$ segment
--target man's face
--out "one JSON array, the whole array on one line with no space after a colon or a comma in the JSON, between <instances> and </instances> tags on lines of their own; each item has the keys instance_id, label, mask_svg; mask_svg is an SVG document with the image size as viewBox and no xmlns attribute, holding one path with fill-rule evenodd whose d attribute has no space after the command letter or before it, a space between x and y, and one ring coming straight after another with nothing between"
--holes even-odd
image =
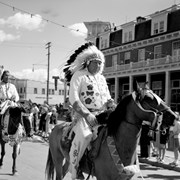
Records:
<instances>
[{"instance_id":1,"label":"man's face","mask_svg":"<svg viewBox=\"0 0 180 180\"><path fill-rule=\"evenodd\" d=\"M99 72L101 65L102 62L98 60L94 60L90 62L88 66L88 69L91 74L97 74Z\"/></svg>"},{"instance_id":2,"label":"man's face","mask_svg":"<svg viewBox=\"0 0 180 180\"><path fill-rule=\"evenodd\" d=\"M6 72L3 77L3 80L2 80L4 83L8 83L10 75L10 73L8 72Z\"/></svg>"}]
</instances>

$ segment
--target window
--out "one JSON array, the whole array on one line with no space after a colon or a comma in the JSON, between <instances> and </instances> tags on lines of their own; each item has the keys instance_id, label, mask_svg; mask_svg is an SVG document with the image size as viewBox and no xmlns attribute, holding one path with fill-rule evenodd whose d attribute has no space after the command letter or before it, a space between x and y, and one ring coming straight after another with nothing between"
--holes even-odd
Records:
<instances>
[{"instance_id":1,"label":"window","mask_svg":"<svg viewBox=\"0 0 180 180\"><path fill-rule=\"evenodd\" d=\"M24 93L26 93L26 87L24 87Z\"/></svg>"},{"instance_id":2,"label":"window","mask_svg":"<svg viewBox=\"0 0 180 180\"><path fill-rule=\"evenodd\" d=\"M52 95L56 94L55 93L54 89L52 89Z\"/></svg>"},{"instance_id":3,"label":"window","mask_svg":"<svg viewBox=\"0 0 180 180\"><path fill-rule=\"evenodd\" d=\"M116 66L117 64L117 56L118 58L117 53L116 55L112 55L112 62L113 66Z\"/></svg>"},{"instance_id":4,"label":"window","mask_svg":"<svg viewBox=\"0 0 180 180\"><path fill-rule=\"evenodd\" d=\"M161 55L162 51L161 53L162 49L162 46L160 45L156 46L154 48L154 59L161 58L161 57L162 53Z\"/></svg>"},{"instance_id":5,"label":"window","mask_svg":"<svg viewBox=\"0 0 180 180\"><path fill-rule=\"evenodd\" d=\"M160 33L164 32L164 21L160 21L159 26L159 31Z\"/></svg>"},{"instance_id":6,"label":"window","mask_svg":"<svg viewBox=\"0 0 180 180\"><path fill-rule=\"evenodd\" d=\"M159 96L162 96L162 81L153 81L152 84L152 88L153 92Z\"/></svg>"},{"instance_id":7,"label":"window","mask_svg":"<svg viewBox=\"0 0 180 180\"><path fill-rule=\"evenodd\" d=\"M163 21L158 21L160 22L155 22L154 25L153 35L155 35L159 33L163 33L165 30L165 22Z\"/></svg>"},{"instance_id":8,"label":"window","mask_svg":"<svg viewBox=\"0 0 180 180\"><path fill-rule=\"evenodd\" d=\"M115 85L111 85L110 88L111 97L114 98L115 96Z\"/></svg>"},{"instance_id":9,"label":"window","mask_svg":"<svg viewBox=\"0 0 180 180\"><path fill-rule=\"evenodd\" d=\"M45 88L42 88L42 94L45 94Z\"/></svg>"},{"instance_id":10,"label":"window","mask_svg":"<svg viewBox=\"0 0 180 180\"><path fill-rule=\"evenodd\" d=\"M62 90L62 95L64 95L64 90Z\"/></svg>"},{"instance_id":11,"label":"window","mask_svg":"<svg viewBox=\"0 0 180 180\"><path fill-rule=\"evenodd\" d=\"M130 52L125 52L125 58L124 56L125 61L125 65L126 64L130 63Z\"/></svg>"},{"instance_id":12,"label":"window","mask_svg":"<svg viewBox=\"0 0 180 180\"><path fill-rule=\"evenodd\" d=\"M108 67L106 68L111 67L112 67L112 56L106 56L105 59L105 67Z\"/></svg>"},{"instance_id":13,"label":"window","mask_svg":"<svg viewBox=\"0 0 180 180\"><path fill-rule=\"evenodd\" d=\"M59 91L59 95L61 95L62 94L60 89Z\"/></svg>"},{"instance_id":14,"label":"window","mask_svg":"<svg viewBox=\"0 0 180 180\"><path fill-rule=\"evenodd\" d=\"M171 87L174 88L180 88L180 80L173 80L171 83Z\"/></svg>"},{"instance_id":15,"label":"window","mask_svg":"<svg viewBox=\"0 0 180 180\"><path fill-rule=\"evenodd\" d=\"M23 93L23 88L21 86L20 91L20 93Z\"/></svg>"},{"instance_id":16,"label":"window","mask_svg":"<svg viewBox=\"0 0 180 180\"><path fill-rule=\"evenodd\" d=\"M173 56L180 56L180 41L177 41L173 43L173 51L172 49L173 53Z\"/></svg>"},{"instance_id":17,"label":"window","mask_svg":"<svg viewBox=\"0 0 180 180\"><path fill-rule=\"evenodd\" d=\"M107 48L108 46L108 41L109 40L105 39L104 47Z\"/></svg>"},{"instance_id":18,"label":"window","mask_svg":"<svg viewBox=\"0 0 180 180\"><path fill-rule=\"evenodd\" d=\"M132 38L132 31L129 31L129 41L130 41L134 40Z\"/></svg>"},{"instance_id":19,"label":"window","mask_svg":"<svg viewBox=\"0 0 180 180\"><path fill-rule=\"evenodd\" d=\"M125 32L124 38L124 42L128 42L128 32Z\"/></svg>"},{"instance_id":20,"label":"window","mask_svg":"<svg viewBox=\"0 0 180 180\"><path fill-rule=\"evenodd\" d=\"M125 32L124 37L124 43L129 42L133 40L133 32L131 31L127 31L129 32Z\"/></svg>"},{"instance_id":21,"label":"window","mask_svg":"<svg viewBox=\"0 0 180 180\"><path fill-rule=\"evenodd\" d=\"M158 23L154 23L154 35L158 34Z\"/></svg>"},{"instance_id":22,"label":"window","mask_svg":"<svg viewBox=\"0 0 180 180\"><path fill-rule=\"evenodd\" d=\"M128 94L129 92L129 84L123 84L122 89L122 94L123 96Z\"/></svg>"},{"instance_id":23,"label":"window","mask_svg":"<svg viewBox=\"0 0 180 180\"><path fill-rule=\"evenodd\" d=\"M138 52L138 61L142 61L145 60L145 49L139 49Z\"/></svg>"},{"instance_id":24,"label":"window","mask_svg":"<svg viewBox=\"0 0 180 180\"><path fill-rule=\"evenodd\" d=\"M37 88L34 88L34 94L38 94L38 92Z\"/></svg>"},{"instance_id":25,"label":"window","mask_svg":"<svg viewBox=\"0 0 180 180\"><path fill-rule=\"evenodd\" d=\"M175 111L180 111L180 80L175 80L171 81L171 108Z\"/></svg>"},{"instance_id":26,"label":"window","mask_svg":"<svg viewBox=\"0 0 180 180\"><path fill-rule=\"evenodd\" d=\"M130 52L125 52L125 60L131 59L130 58Z\"/></svg>"}]
</instances>

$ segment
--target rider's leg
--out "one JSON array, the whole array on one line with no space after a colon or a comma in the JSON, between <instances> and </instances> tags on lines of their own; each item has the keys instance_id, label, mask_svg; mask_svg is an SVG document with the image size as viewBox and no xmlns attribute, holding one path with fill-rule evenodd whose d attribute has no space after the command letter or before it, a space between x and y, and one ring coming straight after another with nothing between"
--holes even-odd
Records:
<instances>
[{"instance_id":1,"label":"rider's leg","mask_svg":"<svg viewBox=\"0 0 180 180\"><path fill-rule=\"evenodd\" d=\"M72 179L75 179L77 175L77 172L80 160L82 157L91 140L92 140L92 136L93 136L92 132L89 127L86 123L84 119L80 119L82 120L79 120L73 129L75 133L75 136L73 140L70 152L70 163L71 167L70 168L72 176Z\"/></svg>"}]
</instances>

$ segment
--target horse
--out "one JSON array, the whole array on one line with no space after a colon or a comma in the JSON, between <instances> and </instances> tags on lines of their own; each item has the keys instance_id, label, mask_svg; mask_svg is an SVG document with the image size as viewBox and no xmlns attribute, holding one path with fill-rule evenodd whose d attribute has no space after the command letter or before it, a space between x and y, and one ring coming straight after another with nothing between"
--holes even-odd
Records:
<instances>
[{"instance_id":1,"label":"horse","mask_svg":"<svg viewBox=\"0 0 180 180\"><path fill-rule=\"evenodd\" d=\"M28 109L23 107L23 105L19 103L17 103L17 106L12 106L8 107L4 114L0 116L1 120L0 131L0 136L1 154L0 163L0 167L1 169L3 165L3 161L5 154L5 144L8 143L9 143L9 145L13 147L13 151L12 156L13 160L12 171L12 175L17 175L18 173L16 165L16 161L17 157L20 152L20 145L22 142L30 132L30 123L24 123L27 121L26 116L23 116L24 112L25 114L29 111L29 107Z\"/></svg>"},{"instance_id":2,"label":"horse","mask_svg":"<svg viewBox=\"0 0 180 180\"><path fill-rule=\"evenodd\" d=\"M160 97L153 93L153 91L146 87L141 88L135 79L133 82L133 92L122 99L113 112L109 113L105 112L97 116L98 123L107 124L103 128L105 132L101 139L99 140L101 132L99 134L97 139L92 143L91 147L96 149L94 157L89 159L87 158L91 156L85 155L82 158L79 165L82 171L90 175L95 176L97 180L120 180L131 179L133 176L130 177L124 176L123 171L126 167L133 165L138 168L138 158L136 149L138 145L142 127L142 121L150 121L152 130L156 130L157 125L156 125L158 114L163 113L163 119L161 123L164 127L173 125L176 114L167 105ZM56 180L62 180L68 171L69 163L69 151L70 147L65 144L70 144L63 141L64 132L68 125L65 121L63 123L56 125L49 137L49 148L46 165L45 174L47 180L53 180L56 172ZM96 144L97 147L93 146L93 144Z\"/></svg>"}]
</instances>

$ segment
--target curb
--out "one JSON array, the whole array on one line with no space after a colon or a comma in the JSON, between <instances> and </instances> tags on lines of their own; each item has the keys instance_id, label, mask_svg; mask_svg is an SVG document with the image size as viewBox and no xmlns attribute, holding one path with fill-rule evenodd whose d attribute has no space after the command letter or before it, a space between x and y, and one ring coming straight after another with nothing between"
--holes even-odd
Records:
<instances>
[{"instance_id":1,"label":"curb","mask_svg":"<svg viewBox=\"0 0 180 180\"><path fill-rule=\"evenodd\" d=\"M158 167L162 167L162 168L175 171L180 172L180 167L175 167L174 165L174 167L169 165L169 164L160 163L152 160L139 158L139 162L142 163L150 164L150 165Z\"/></svg>"}]
</instances>

